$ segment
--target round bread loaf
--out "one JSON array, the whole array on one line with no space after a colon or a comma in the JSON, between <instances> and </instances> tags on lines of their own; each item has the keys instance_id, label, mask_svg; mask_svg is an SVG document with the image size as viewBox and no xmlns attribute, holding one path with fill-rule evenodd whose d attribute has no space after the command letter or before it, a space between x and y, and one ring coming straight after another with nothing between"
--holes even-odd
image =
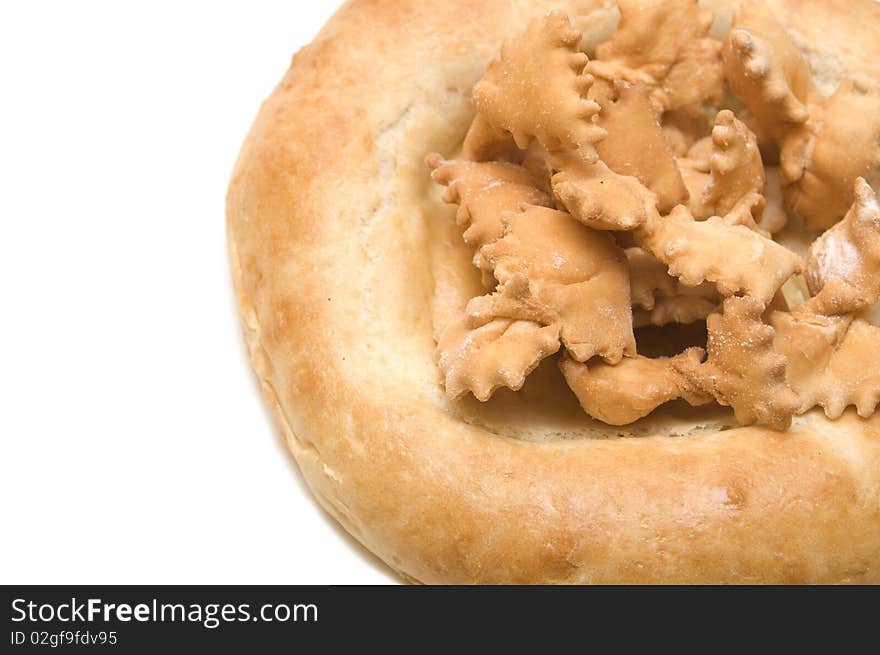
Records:
<instances>
[{"instance_id":1,"label":"round bread loaf","mask_svg":"<svg viewBox=\"0 0 880 655\"><path fill-rule=\"evenodd\" d=\"M263 106L243 146L228 192L228 233L233 279L248 349L265 398L317 501L351 534L406 579L428 583L880 583L880 417L860 418L852 409L833 421L817 409L796 417L788 431L738 425L728 408L672 403L625 427L609 426L585 415L551 360L542 363L519 392L501 388L488 402L447 398L435 356L434 316L446 288L475 284L469 251L424 162L427 153L455 154L474 116L471 91L505 41L554 8L585 15L597 2L473 0L355 0L344 5L309 46L297 53L287 74ZM818 87L831 89L848 77L880 78L880 4L872 1L775 0L769 3L810 62ZM704 2L716 15L713 34L723 38L730 26L731 2Z\"/></svg>"}]
</instances>

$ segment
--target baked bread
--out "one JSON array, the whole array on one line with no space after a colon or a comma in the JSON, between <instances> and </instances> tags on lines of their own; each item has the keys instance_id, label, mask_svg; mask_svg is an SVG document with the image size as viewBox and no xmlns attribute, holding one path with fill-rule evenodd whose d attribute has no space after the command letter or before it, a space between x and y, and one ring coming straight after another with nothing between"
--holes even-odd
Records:
<instances>
[{"instance_id":1,"label":"baked bread","mask_svg":"<svg viewBox=\"0 0 880 655\"><path fill-rule=\"evenodd\" d=\"M872 0L770 0L766 2L676 1L355 0L346 4L302 52L262 109L244 144L228 193L228 233L233 278L248 350L276 422L319 503L356 538L408 580L426 583L880 583L880 334L875 311L880 285L880 103L880 4Z\"/></svg>"}]
</instances>

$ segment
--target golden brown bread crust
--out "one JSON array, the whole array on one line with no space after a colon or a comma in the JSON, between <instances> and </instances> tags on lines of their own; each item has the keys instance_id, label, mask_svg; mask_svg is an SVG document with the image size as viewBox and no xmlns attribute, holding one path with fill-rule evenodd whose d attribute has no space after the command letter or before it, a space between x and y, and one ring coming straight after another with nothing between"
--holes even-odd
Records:
<instances>
[{"instance_id":1,"label":"golden brown bread crust","mask_svg":"<svg viewBox=\"0 0 880 655\"><path fill-rule=\"evenodd\" d=\"M862 421L851 412L833 423L814 411L783 433L752 427L688 436L532 441L511 438L462 421L443 397L433 356L431 313L433 284L426 205L430 180L422 159L428 151L453 152L471 119L468 93L503 40L522 29L529 18L561 4L557 2L361 0L347 3L309 46L295 56L290 70L264 105L245 143L228 193L228 233L236 293L252 362L281 431L318 500L356 538L404 576L426 583L795 583L880 582L880 417Z\"/></svg>"}]
</instances>

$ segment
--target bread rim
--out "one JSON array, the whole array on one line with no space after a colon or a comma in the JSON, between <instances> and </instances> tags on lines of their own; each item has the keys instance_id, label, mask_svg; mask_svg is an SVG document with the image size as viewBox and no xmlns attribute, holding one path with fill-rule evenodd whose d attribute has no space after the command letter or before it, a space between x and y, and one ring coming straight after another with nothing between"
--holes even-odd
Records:
<instances>
[{"instance_id":1,"label":"bread rim","mask_svg":"<svg viewBox=\"0 0 880 655\"><path fill-rule=\"evenodd\" d=\"M347 3L293 60L289 71L263 106L244 144L227 196L227 223L233 279L248 350L264 394L280 430L319 503L358 540L408 580L433 583L880 583L880 415L866 421L849 412L834 422L815 412L799 418L788 433L749 427L684 436L532 442L505 436L465 422L448 410L432 355L430 243L425 199L432 191L422 157L430 151L453 152L471 117L468 99L471 87L505 39L521 30L530 17L567 3L500 1L357 0Z\"/></svg>"}]
</instances>

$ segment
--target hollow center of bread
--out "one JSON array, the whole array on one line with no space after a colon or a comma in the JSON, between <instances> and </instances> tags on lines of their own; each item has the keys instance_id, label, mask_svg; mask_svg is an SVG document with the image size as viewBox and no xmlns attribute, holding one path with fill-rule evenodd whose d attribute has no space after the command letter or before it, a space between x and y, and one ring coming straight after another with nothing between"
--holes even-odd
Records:
<instances>
[{"instance_id":1,"label":"hollow center of bread","mask_svg":"<svg viewBox=\"0 0 880 655\"><path fill-rule=\"evenodd\" d=\"M861 416L871 416L880 400L880 330L874 322L880 297L880 207L872 184L880 170L880 82L844 78L829 96L814 84L810 66L788 33L763 3L744 2L724 39L714 38L712 16L692 0L650 3L626 2L571 19L561 11L536 19L505 46L473 89L474 119L456 159L432 153L427 159L434 181L446 189L442 200L457 206L455 217L436 227L434 333L445 391L467 421L521 425L525 433L552 414L562 433L587 432L600 425L629 426L619 434L688 432L757 422L785 430L794 416L821 406L832 419L854 404ZM613 19L616 29L599 28Z\"/></svg>"}]
</instances>

